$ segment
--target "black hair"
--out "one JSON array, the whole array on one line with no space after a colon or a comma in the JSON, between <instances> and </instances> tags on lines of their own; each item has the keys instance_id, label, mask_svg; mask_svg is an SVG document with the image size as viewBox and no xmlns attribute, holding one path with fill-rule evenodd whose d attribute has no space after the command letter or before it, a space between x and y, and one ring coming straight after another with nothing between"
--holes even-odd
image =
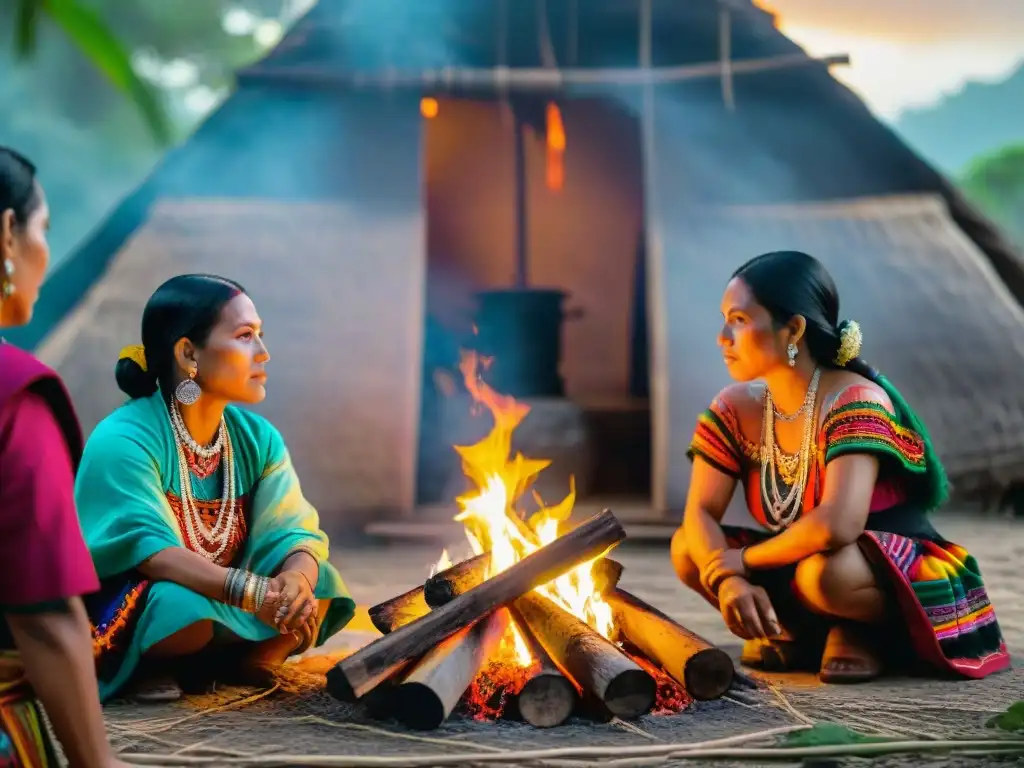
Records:
<instances>
[{"instance_id":1,"label":"black hair","mask_svg":"<svg viewBox=\"0 0 1024 768\"><path fill-rule=\"evenodd\" d=\"M820 366L836 368L835 360L840 347L839 296L833 279L821 262L806 253L795 251L774 251L757 256L736 270L732 277L740 278L753 294L758 303L768 311L775 325L780 328L798 314L806 320L805 340L811 356ZM858 357L844 367L872 379L877 374Z\"/></svg>"},{"instance_id":2,"label":"black hair","mask_svg":"<svg viewBox=\"0 0 1024 768\"><path fill-rule=\"evenodd\" d=\"M32 214L40 204L42 200L37 182L37 169L29 160L19 153L9 148L0 146L0 212L13 209L15 221L20 225L24 225Z\"/></svg>"},{"instance_id":3,"label":"black hair","mask_svg":"<svg viewBox=\"0 0 1024 768\"><path fill-rule=\"evenodd\" d=\"M158 287L147 302L142 314L141 337L146 359L146 371L131 358L120 358L116 364L115 375L119 388L133 399L153 395L158 389L168 398L172 395L176 380L176 363L173 349L180 339L187 338L200 349L205 345L226 304L245 290L239 283L219 276L203 274L186 274L171 278Z\"/></svg>"},{"instance_id":4,"label":"black hair","mask_svg":"<svg viewBox=\"0 0 1024 768\"><path fill-rule=\"evenodd\" d=\"M805 339L809 353L820 366L837 368L836 358L840 347L843 328L849 321L839 321L839 294L833 279L822 263L805 252L787 250L765 253L750 260L735 271L732 277L741 279L761 306L767 310L776 326L781 327L797 315L803 316L806 322ZM926 480L929 506L938 506L948 498L948 484L946 475L926 427L895 386L883 375L858 356L841 366L879 385L889 396L901 424L912 429L921 436L925 444Z\"/></svg>"}]
</instances>

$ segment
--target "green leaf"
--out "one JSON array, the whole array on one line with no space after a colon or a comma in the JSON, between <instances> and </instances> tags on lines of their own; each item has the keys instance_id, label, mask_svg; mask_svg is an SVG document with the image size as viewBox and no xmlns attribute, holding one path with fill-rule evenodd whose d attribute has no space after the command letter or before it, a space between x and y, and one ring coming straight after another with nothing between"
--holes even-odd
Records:
<instances>
[{"instance_id":1,"label":"green leaf","mask_svg":"<svg viewBox=\"0 0 1024 768\"><path fill-rule=\"evenodd\" d=\"M15 35L14 45L16 57L23 59L32 55L36 50L38 24L40 19L44 0L17 0L14 29Z\"/></svg>"},{"instance_id":2,"label":"green leaf","mask_svg":"<svg viewBox=\"0 0 1024 768\"><path fill-rule=\"evenodd\" d=\"M21 6L42 4L49 17L57 24L94 66L98 68L116 88L125 94L140 110L152 134L159 143L165 145L170 142L171 132L166 113L155 90L138 76L132 65L130 54L111 31L96 12L76 0L20 0Z\"/></svg>"},{"instance_id":3,"label":"green leaf","mask_svg":"<svg viewBox=\"0 0 1024 768\"><path fill-rule=\"evenodd\" d=\"M1011 704L1006 711L991 718L986 722L986 727L991 728L998 728L1005 731L1012 732L1024 732L1024 700Z\"/></svg>"},{"instance_id":4,"label":"green leaf","mask_svg":"<svg viewBox=\"0 0 1024 768\"><path fill-rule=\"evenodd\" d=\"M833 746L864 743L880 743L893 740L886 737L871 736L857 732L842 725L829 722L820 722L815 724L811 728L786 734L781 738L779 746L788 747Z\"/></svg>"}]
</instances>

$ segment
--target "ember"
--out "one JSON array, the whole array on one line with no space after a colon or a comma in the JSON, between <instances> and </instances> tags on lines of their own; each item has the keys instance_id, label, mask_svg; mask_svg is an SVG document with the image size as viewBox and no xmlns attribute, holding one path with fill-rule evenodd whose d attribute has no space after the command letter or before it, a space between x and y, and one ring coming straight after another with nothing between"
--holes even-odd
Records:
<instances>
[{"instance_id":1,"label":"ember","mask_svg":"<svg viewBox=\"0 0 1024 768\"><path fill-rule=\"evenodd\" d=\"M535 497L538 509L526 517L521 502L548 461L511 454L512 433L530 411L528 406L493 391L477 375L481 360L473 353L465 353L460 367L474 401L490 411L495 425L485 438L473 446L455 446L473 489L456 499L466 536L475 556L452 565L445 550L426 583L370 609L371 620L384 636L338 663L328 674L328 691L345 701L373 699L373 714L391 715L416 728L437 728L456 707L477 720L516 717L540 728L558 725L575 713L606 719L681 712L694 699L719 698L732 684L734 668L728 656L617 586L623 567L605 555L626 536L613 514L607 510L576 526L568 522L576 498L573 487L561 502L549 507Z\"/></svg>"}]
</instances>

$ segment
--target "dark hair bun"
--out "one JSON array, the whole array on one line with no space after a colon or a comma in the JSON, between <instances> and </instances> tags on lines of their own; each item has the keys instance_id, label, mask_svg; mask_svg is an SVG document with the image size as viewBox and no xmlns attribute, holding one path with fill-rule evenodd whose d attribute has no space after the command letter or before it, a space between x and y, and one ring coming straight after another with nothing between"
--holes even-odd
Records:
<instances>
[{"instance_id":1,"label":"dark hair bun","mask_svg":"<svg viewBox=\"0 0 1024 768\"><path fill-rule=\"evenodd\" d=\"M115 378L120 389L132 399L148 397L157 391L157 378L142 368L135 360L128 358L122 358L117 361L115 368Z\"/></svg>"}]
</instances>

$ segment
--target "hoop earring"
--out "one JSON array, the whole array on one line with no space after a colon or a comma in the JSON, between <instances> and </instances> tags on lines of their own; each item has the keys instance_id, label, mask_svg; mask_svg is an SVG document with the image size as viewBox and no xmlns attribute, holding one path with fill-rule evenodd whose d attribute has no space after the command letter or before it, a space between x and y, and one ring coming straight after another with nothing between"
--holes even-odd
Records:
<instances>
[{"instance_id":1,"label":"hoop earring","mask_svg":"<svg viewBox=\"0 0 1024 768\"><path fill-rule=\"evenodd\" d=\"M796 358L798 353L798 349L796 345L791 343L787 348L788 364L790 367L794 367L796 363Z\"/></svg>"},{"instance_id":2,"label":"hoop earring","mask_svg":"<svg viewBox=\"0 0 1024 768\"><path fill-rule=\"evenodd\" d=\"M191 405L198 401L201 395L201 389L194 379L197 374L197 368L193 368L189 373L189 377L181 381L175 389L175 397L177 401L183 405Z\"/></svg>"},{"instance_id":3,"label":"hoop earring","mask_svg":"<svg viewBox=\"0 0 1024 768\"><path fill-rule=\"evenodd\" d=\"M11 259L5 259L3 263L3 273L0 280L0 302L14 294L16 290L15 286L12 280L15 273L15 265Z\"/></svg>"}]
</instances>

